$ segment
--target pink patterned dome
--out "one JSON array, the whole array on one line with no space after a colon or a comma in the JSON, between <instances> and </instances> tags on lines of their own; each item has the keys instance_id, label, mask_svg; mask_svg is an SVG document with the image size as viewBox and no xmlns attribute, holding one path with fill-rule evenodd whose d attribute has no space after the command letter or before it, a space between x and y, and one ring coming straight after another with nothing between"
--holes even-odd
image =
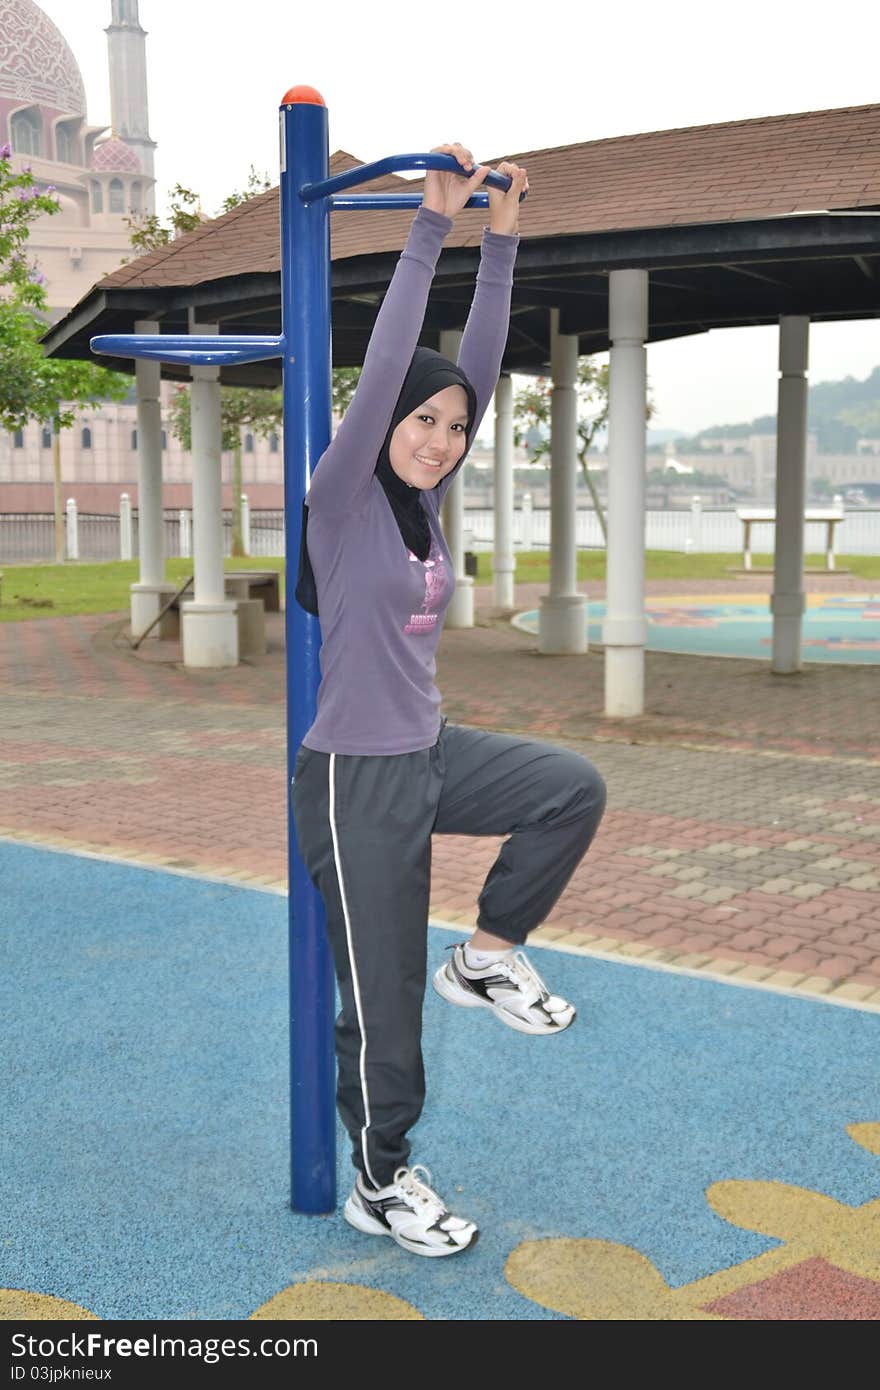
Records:
<instances>
[{"instance_id":1,"label":"pink patterned dome","mask_svg":"<svg viewBox=\"0 0 880 1390\"><path fill-rule=\"evenodd\" d=\"M32 0L0 0L0 97L45 107L71 115L86 115L86 98L82 76L72 51L56 26Z\"/></svg>"},{"instance_id":2,"label":"pink patterned dome","mask_svg":"<svg viewBox=\"0 0 880 1390\"><path fill-rule=\"evenodd\" d=\"M93 171L134 174L140 174L142 170L140 160L133 149L115 135L94 147L90 166Z\"/></svg>"}]
</instances>

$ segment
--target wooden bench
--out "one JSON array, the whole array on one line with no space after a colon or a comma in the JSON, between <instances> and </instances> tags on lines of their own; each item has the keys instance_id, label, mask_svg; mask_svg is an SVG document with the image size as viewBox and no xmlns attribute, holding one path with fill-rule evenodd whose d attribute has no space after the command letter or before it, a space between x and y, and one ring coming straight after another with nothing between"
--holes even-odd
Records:
<instances>
[{"instance_id":1,"label":"wooden bench","mask_svg":"<svg viewBox=\"0 0 880 1390\"><path fill-rule=\"evenodd\" d=\"M280 611L280 576L277 570L236 570L225 572L224 579L226 597L247 600L253 598L262 598L266 611Z\"/></svg>"},{"instance_id":2,"label":"wooden bench","mask_svg":"<svg viewBox=\"0 0 880 1390\"><path fill-rule=\"evenodd\" d=\"M835 527L846 519L844 513L838 509L806 509L804 513L805 522L824 522L826 526L826 537L825 552L827 572L835 572L834 535ZM762 524L776 525L776 509L737 509L736 515L743 524L744 529L743 542L743 569L752 570L751 529L753 525Z\"/></svg>"}]
</instances>

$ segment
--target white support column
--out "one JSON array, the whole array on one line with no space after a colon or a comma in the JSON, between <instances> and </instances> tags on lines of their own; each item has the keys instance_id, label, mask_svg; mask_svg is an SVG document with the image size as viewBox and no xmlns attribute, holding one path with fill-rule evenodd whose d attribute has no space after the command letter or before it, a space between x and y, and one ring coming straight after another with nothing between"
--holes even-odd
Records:
<instances>
[{"instance_id":1,"label":"white support column","mask_svg":"<svg viewBox=\"0 0 880 1390\"><path fill-rule=\"evenodd\" d=\"M175 585L165 582L162 458L162 429L160 396L161 368L158 362L137 359L135 366L137 398L138 526L139 582L132 584L130 592L131 631L136 637L153 623L163 605L175 591ZM138 334L158 333L160 324L153 320L136 320L133 329ZM152 628L147 640L160 638L164 624L160 622Z\"/></svg>"},{"instance_id":2,"label":"white support column","mask_svg":"<svg viewBox=\"0 0 880 1390\"><path fill-rule=\"evenodd\" d=\"M223 523L221 477L221 405L218 367L192 367L191 414L193 476L193 537L194 599L181 605L183 666L200 667L224 667L237 665L239 660L237 605L225 599ZM190 323L190 331L203 334L217 332L217 326Z\"/></svg>"},{"instance_id":3,"label":"white support column","mask_svg":"<svg viewBox=\"0 0 880 1390\"><path fill-rule=\"evenodd\" d=\"M630 269L609 272L609 332L610 342L608 462L608 515L606 617L602 628L605 651L605 715L611 718L642 715L644 708L644 654L647 632L644 605L646 396L646 350L649 281L647 271Z\"/></svg>"},{"instance_id":4,"label":"white support column","mask_svg":"<svg viewBox=\"0 0 880 1390\"><path fill-rule=\"evenodd\" d=\"M446 613L445 626L449 628L471 628L474 624L474 609L473 578L465 574L464 557L464 485L462 469L446 493L442 508L442 522L444 534L451 556L455 578L455 592ZM457 361L462 335L461 330L442 330L439 339L439 351L453 362Z\"/></svg>"},{"instance_id":5,"label":"white support column","mask_svg":"<svg viewBox=\"0 0 880 1390\"><path fill-rule=\"evenodd\" d=\"M190 558L192 554L191 525L191 514L189 509L179 509L179 557L184 558Z\"/></svg>"},{"instance_id":6,"label":"white support column","mask_svg":"<svg viewBox=\"0 0 880 1390\"><path fill-rule=\"evenodd\" d=\"M802 615L806 606L803 586L807 434L809 317L784 315L780 320L780 337L777 430L776 490L775 495L776 525L773 593L771 603L773 618L772 671L787 675L801 670Z\"/></svg>"},{"instance_id":7,"label":"white support column","mask_svg":"<svg viewBox=\"0 0 880 1390\"><path fill-rule=\"evenodd\" d=\"M494 545L493 549L494 601L497 608L507 610L514 609L514 590L515 560L513 550L514 489L513 484L514 443L513 432L513 389L511 376L501 374L495 392L494 451Z\"/></svg>"},{"instance_id":8,"label":"white support column","mask_svg":"<svg viewBox=\"0 0 880 1390\"><path fill-rule=\"evenodd\" d=\"M559 333L559 310L551 311L551 366L552 370L551 431L550 593L540 599L538 650L545 654L584 653L588 650L587 601L583 594L578 593L576 576L577 388L578 341L576 336Z\"/></svg>"}]
</instances>

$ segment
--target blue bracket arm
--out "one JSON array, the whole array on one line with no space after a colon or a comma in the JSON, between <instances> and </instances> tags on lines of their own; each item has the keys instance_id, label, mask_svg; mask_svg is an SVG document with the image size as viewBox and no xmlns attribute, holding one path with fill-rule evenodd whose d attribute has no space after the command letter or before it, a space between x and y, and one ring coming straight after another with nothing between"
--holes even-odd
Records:
<instances>
[{"instance_id":1,"label":"blue bracket arm","mask_svg":"<svg viewBox=\"0 0 880 1390\"><path fill-rule=\"evenodd\" d=\"M97 335L90 340L90 350L99 354L130 357L180 363L187 366L214 366L261 361L279 357L284 353L284 338L279 336L193 335Z\"/></svg>"}]
</instances>

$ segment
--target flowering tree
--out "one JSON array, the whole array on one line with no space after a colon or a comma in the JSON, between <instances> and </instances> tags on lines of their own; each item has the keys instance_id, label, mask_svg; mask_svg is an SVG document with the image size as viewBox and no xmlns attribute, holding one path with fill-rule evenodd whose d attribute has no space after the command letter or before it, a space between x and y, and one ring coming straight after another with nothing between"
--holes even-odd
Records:
<instances>
[{"instance_id":1,"label":"flowering tree","mask_svg":"<svg viewBox=\"0 0 880 1390\"><path fill-rule=\"evenodd\" d=\"M36 316L45 306L45 279L27 256L27 243L31 225L41 214L55 214L60 208L51 188L39 190L29 169L17 173L12 167L10 145L0 145L0 423L8 430L20 429L35 415L44 418L45 384L41 371L43 355L39 345L40 323Z\"/></svg>"},{"instance_id":2,"label":"flowering tree","mask_svg":"<svg viewBox=\"0 0 880 1390\"><path fill-rule=\"evenodd\" d=\"M52 426L53 438L55 497L55 559L63 559L63 522L61 506L60 431L72 425L78 410L108 399L123 400L130 388L130 378L88 362L47 359L41 345L48 309L45 277L27 256L27 244L32 224L42 214L54 215L60 208L52 187L39 189L28 166L18 173L12 166L10 145L0 145L0 425L10 430L22 429L32 418Z\"/></svg>"}]
</instances>

